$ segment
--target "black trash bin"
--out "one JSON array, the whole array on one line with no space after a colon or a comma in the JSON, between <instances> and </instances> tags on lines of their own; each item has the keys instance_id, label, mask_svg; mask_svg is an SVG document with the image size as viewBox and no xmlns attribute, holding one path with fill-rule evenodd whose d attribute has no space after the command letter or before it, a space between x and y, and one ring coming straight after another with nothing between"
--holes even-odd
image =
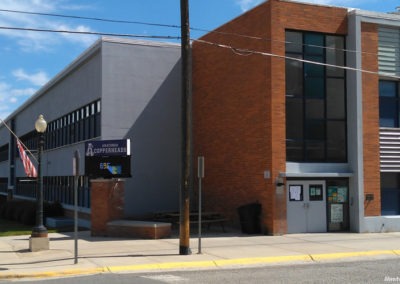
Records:
<instances>
[{"instance_id":1,"label":"black trash bin","mask_svg":"<svg viewBox=\"0 0 400 284\"><path fill-rule=\"evenodd\" d=\"M238 211L241 227L242 233L251 234L260 234L261 232L261 224L260 220L261 210L261 204L257 203L250 203L252 204L248 204L241 206L237 209Z\"/></svg>"}]
</instances>

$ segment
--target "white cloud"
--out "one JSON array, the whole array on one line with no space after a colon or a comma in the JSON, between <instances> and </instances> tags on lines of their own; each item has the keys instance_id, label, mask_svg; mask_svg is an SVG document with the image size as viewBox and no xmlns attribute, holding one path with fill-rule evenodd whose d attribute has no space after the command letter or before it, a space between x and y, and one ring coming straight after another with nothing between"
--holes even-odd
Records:
<instances>
[{"instance_id":1,"label":"white cloud","mask_svg":"<svg viewBox=\"0 0 400 284\"><path fill-rule=\"evenodd\" d=\"M0 34L9 38L15 39L20 48L24 51L29 52L51 50L55 46L60 45L67 41L86 46L90 45L96 38L90 35L79 35L65 36L64 34L47 32L35 32L11 30L0 30ZM26 28L39 28L43 29L56 30L60 27L65 27L65 30L74 30L90 31L90 27L79 25L66 25L58 18L53 18L29 14L2 12L0 15L0 26ZM74 10L83 9L88 9L88 6L68 6L68 0L59 1L51 0L1 0L1 9L23 11L46 13L60 13L66 9Z\"/></svg>"},{"instance_id":2,"label":"white cloud","mask_svg":"<svg viewBox=\"0 0 400 284\"><path fill-rule=\"evenodd\" d=\"M97 36L91 35L64 33L63 33L58 34L69 41L78 43L87 46L91 44L96 40ZM69 26L64 24L62 24L54 27L57 30L64 30L78 32L93 32L93 30L86 26L81 25L74 27Z\"/></svg>"},{"instance_id":3,"label":"white cloud","mask_svg":"<svg viewBox=\"0 0 400 284\"><path fill-rule=\"evenodd\" d=\"M23 101L27 98L34 94L37 90L33 88L17 89L15 89L10 85L4 82L0 82L0 118L5 118L14 110L16 105Z\"/></svg>"},{"instance_id":4,"label":"white cloud","mask_svg":"<svg viewBox=\"0 0 400 284\"><path fill-rule=\"evenodd\" d=\"M246 11L255 6L266 0L236 0L236 2L240 7L242 11Z\"/></svg>"},{"instance_id":5,"label":"white cloud","mask_svg":"<svg viewBox=\"0 0 400 284\"><path fill-rule=\"evenodd\" d=\"M19 68L21 69L17 69L12 72L13 76L15 76L18 80L22 80L27 81L36 86L42 86L49 81L50 78L48 76L45 72L41 71L31 74L26 73L23 69Z\"/></svg>"}]
</instances>

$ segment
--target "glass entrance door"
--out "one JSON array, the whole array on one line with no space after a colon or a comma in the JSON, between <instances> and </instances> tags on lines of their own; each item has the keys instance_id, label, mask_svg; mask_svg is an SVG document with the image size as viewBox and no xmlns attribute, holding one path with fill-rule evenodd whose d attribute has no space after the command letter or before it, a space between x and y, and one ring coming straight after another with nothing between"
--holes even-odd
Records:
<instances>
[{"instance_id":1,"label":"glass entrance door","mask_svg":"<svg viewBox=\"0 0 400 284\"><path fill-rule=\"evenodd\" d=\"M335 181L327 181L327 197L328 219L328 231L332 232L337 231L345 231L349 229L349 191L347 181L343 180L339 180Z\"/></svg>"}]
</instances>

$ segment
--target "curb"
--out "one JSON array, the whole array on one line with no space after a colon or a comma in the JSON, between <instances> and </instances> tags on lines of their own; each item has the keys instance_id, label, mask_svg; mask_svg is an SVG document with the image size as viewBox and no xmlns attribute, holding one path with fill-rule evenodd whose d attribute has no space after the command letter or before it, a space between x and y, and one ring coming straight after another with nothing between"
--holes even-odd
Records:
<instances>
[{"instance_id":1,"label":"curb","mask_svg":"<svg viewBox=\"0 0 400 284\"><path fill-rule=\"evenodd\" d=\"M13 274L0 274L0 280L31 278L43 278L60 277L84 275L103 273L137 272L140 271L151 271L174 270L203 268L222 268L268 264L276 263L277 264L295 262L307 262L314 263L326 260L341 259L356 257L366 257L389 256L400 257L400 250L376 250L374 251L344 252L340 253L314 254L295 255L283 256L261 257L230 259L203 261L177 262L163 263L143 264L120 266L115 266L95 268L85 269L76 269L61 271Z\"/></svg>"},{"instance_id":2,"label":"curb","mask_svg":"<svg viewBox=\"0 0 400 284\"><path fill-rule=\"evenodd\" d=\"M25 273L15 274L17 273L3 274L5 275L0 274L0 280L18 279L31 278L43 278L62 277L71 276L84 275L88 275L107 272L107 269L103 268L93 268L89 269L76 269L61 271L42 272L30 273Z\"/></svg>"}]
</instances>

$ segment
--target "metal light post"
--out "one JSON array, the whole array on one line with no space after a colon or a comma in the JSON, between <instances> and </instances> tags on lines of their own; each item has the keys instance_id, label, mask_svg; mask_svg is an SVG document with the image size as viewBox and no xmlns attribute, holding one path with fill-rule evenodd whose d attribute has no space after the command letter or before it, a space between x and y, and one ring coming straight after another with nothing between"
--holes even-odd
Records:
<instances>
[{"instance_id":1,"label":"metal light post","mask_svg":"<svg viewBox=\"0 0 400 284\"><path fill-rule=\"evenodd\" d=\"M35 123L35 128L39 135L38 158L38 166L37 189L37 198L36 221L36 226L33 228L31 238L39 238L48 236L48 232L46 228L43 224L43 180L42 171L41 158L43 150L44 142L44 133L47 127L47 122L44 120L43 115L39 115L39 117Z\"/></svg>"}]
</instances>

